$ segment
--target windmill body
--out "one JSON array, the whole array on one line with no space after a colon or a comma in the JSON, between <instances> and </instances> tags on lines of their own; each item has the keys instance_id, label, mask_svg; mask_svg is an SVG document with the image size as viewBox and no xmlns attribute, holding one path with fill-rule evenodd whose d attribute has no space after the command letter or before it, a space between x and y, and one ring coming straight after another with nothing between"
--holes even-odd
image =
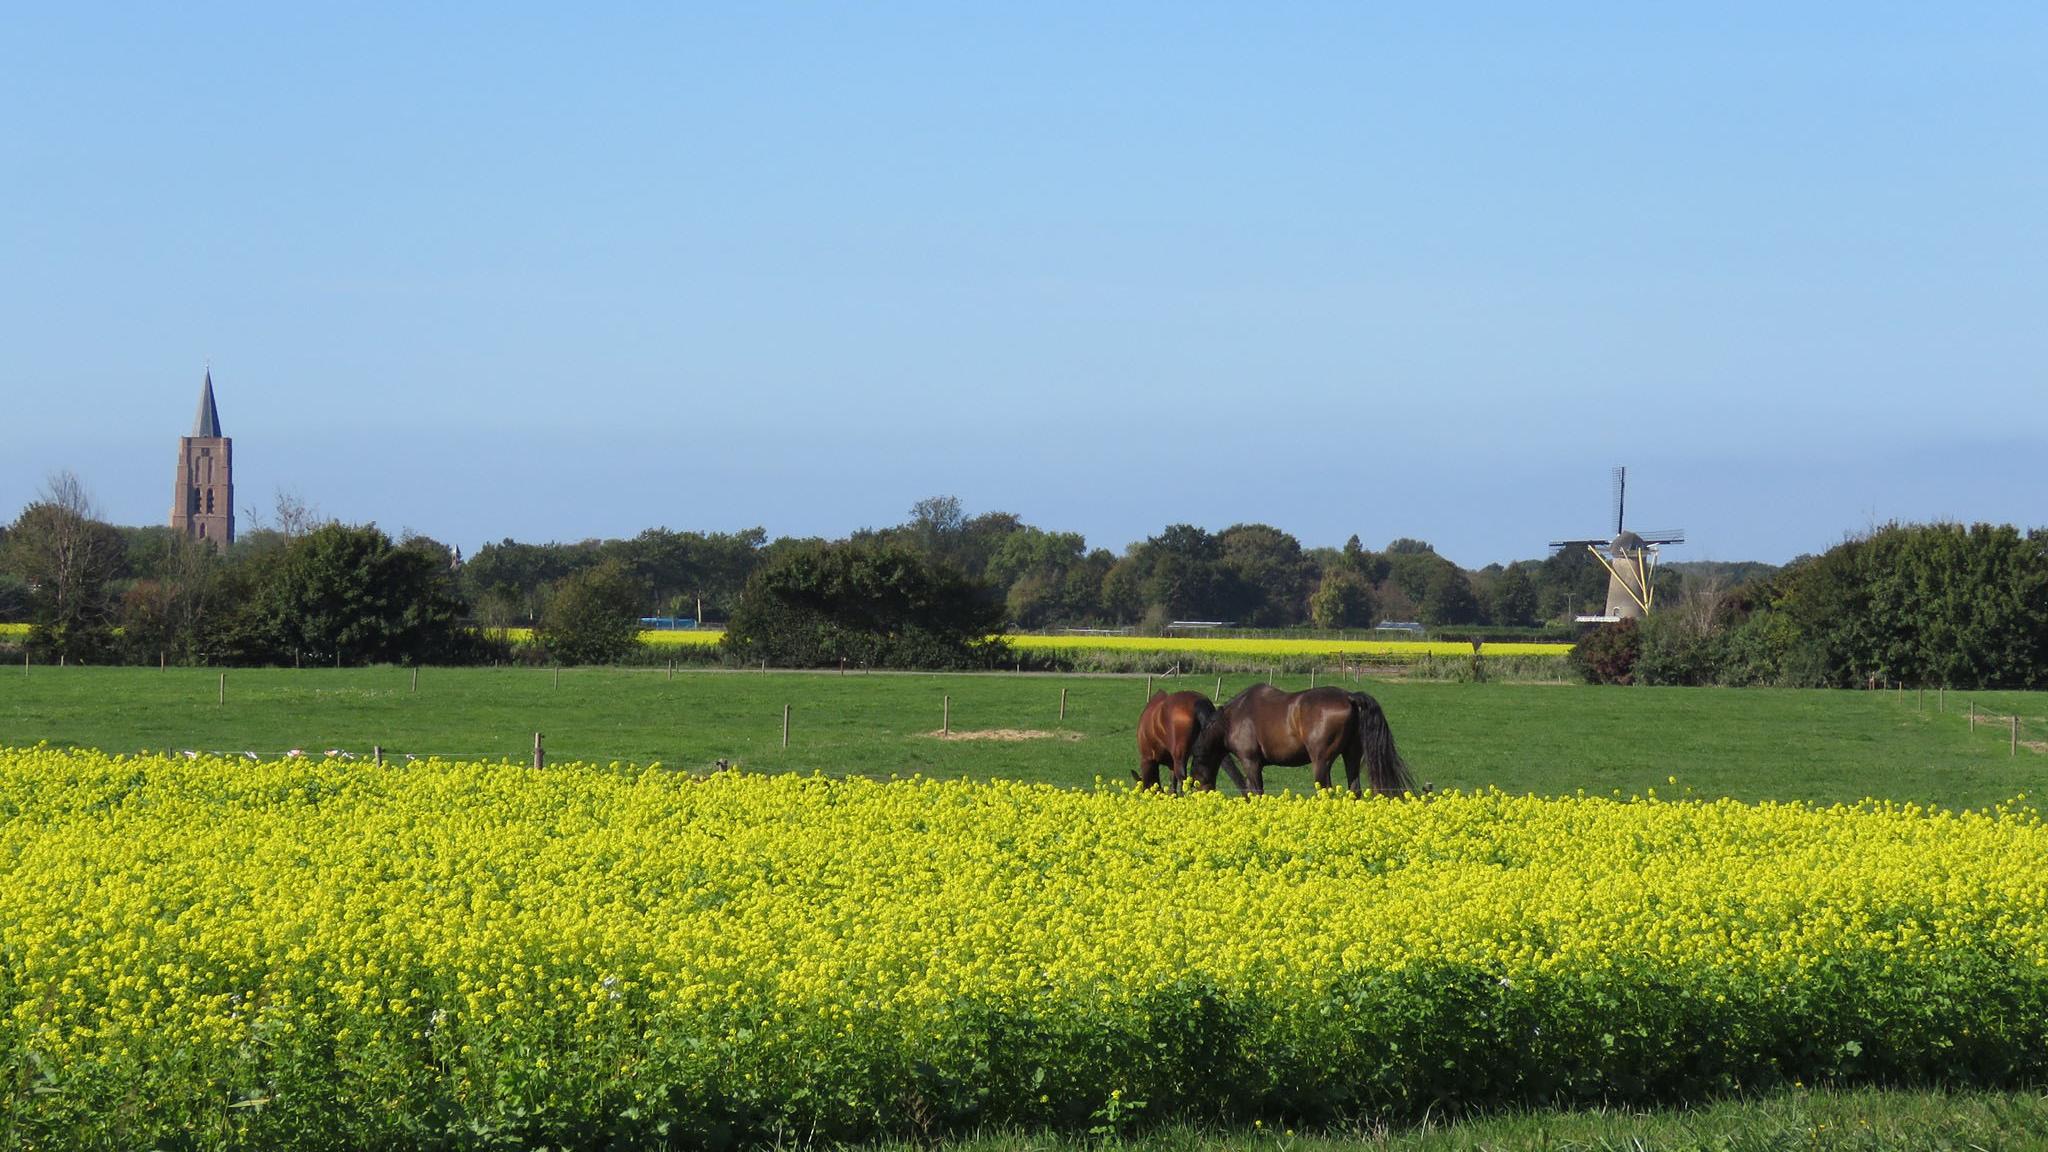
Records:
<instances>
[{"instance_id":1,"label":"windmill body","mask_svg":"<svg viewBox=\"0 0 2048 1152\"><path fill-rule=\"evenodd\" d=\"M1610 575L1603 613L1578 615L1580 622L1611 622L1642 617L1654 609L1654 570L1663 545L1684 543L1683 530L1630 531L1624 526L1626 467L1614 469L1613 538L1551 541L1551 548L1587 548Z\"/></svg>"}]
</instances>

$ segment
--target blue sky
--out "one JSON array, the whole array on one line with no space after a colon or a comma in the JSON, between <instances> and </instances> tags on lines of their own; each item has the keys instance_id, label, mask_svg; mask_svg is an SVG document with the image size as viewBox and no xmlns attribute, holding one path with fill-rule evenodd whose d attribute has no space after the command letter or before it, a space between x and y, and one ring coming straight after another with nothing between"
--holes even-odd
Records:
<instances>
[{"instance_id":1,"label":"blue sky","mask_svg":"<svg viewBox=\"0 0 2048 1152\"><path fill-rule=\"evenodd\" d=\"M1118 549L1171 523L1271 522L1315 545L1419 535L1467 566L1542 554L1548 538L1602 528L1610 464L1630 465L1632 521L1691 533L1668 557L1784 560L1886 519L2048 520L2048 9L2039 5L1395 6L1181 4L657 6L11 6L0 10L0 516L11 516L59 467L78 471L114 520L165 519L175 454L210 360L245 508L293 490L325 513L460 543L629 535L648 525L829 535L902 520L915 499L944 492Z\"/></svg>"}]
</instances>

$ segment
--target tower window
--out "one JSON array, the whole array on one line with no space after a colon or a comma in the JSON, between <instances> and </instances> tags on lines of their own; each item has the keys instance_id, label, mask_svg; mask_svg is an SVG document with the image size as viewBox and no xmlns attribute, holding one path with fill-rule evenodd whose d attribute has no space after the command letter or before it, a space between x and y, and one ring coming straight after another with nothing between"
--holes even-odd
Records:
<instances>
[{"instance_id":1,"label":"tower window","mask_svg":"<svg viewBox=\"0 0 2048 1152\"><path fill-rule=\"evenodd\" d=\"M210 489L206 492L205 501L205 510L208 515L213 514L214 510L214 492Z\"/></svg>"}]
</instances>

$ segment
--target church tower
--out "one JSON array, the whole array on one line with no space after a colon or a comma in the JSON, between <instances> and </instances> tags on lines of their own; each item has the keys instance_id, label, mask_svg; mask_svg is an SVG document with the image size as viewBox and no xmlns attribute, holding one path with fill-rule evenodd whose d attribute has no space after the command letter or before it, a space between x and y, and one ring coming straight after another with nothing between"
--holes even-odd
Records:
<instances>
[{"instance_id":1,"label":"church tower","mask_svg":"<svg viewBox=\"0 0 2048 1152\"><path fill-rule=\"evenodd\" d=\"M192 434L180 438L171 528L188 538L209 540L222 550L234 541L234 526L231 441L221 433L209 368L204 383Z\"/></svg>"}]
</instances>

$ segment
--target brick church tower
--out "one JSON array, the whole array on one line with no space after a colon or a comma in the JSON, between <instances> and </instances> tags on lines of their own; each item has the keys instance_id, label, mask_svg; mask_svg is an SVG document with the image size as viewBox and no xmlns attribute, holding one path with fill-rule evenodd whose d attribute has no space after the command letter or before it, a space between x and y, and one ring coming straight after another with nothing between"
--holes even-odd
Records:
<instances>
[{"instance_id":1,"label":"brick church tower","mask_svg":"<svg viewBox=\"0 0 2048 1152\"><path fill-rule=\"evenodd\" d=\"M221 550L234 541L234 526L231 441L221 433L209 368L205 380L192 434L180 438L171 528L189 538L210 540Z\"/></svg>"}]
</instances>

